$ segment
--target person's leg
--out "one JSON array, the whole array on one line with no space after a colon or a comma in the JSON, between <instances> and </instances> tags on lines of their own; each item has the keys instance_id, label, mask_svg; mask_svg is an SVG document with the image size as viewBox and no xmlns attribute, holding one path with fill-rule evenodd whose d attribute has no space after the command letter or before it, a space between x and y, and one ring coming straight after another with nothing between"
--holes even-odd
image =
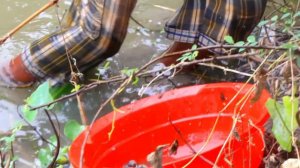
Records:
<instances>
[{"instance_id":1,"label":"person's leg","mask_svg":"<svg viewBox=\"0 0 300 168\"><path fill-rule=\"evenodd\" d=\"M114 55L119 49L126 35L129 19L136 2L136 0L88 0L87 3L82 5L82 10L80 18L76 25L67 29L62 32L59 31L44 37L34 42L19 56L3 66L0 70L0 79L10 84L18 85L38 80L42 80L48 78L52 78L58 80L63 76L70 75L72 68L75 73L79 73L95 66L107 58ZM12 63L15 59L20 60L18 64ZM4 72L10 74L8 79ZM18 75L14 73L18 71ZM17 77L22 76L22 78Z\"/></svg>"},{"instance_id":2,"label":"person's leg","mask_svg":"<svg viewBox=\"0 0 300 168\"><path fill-rule=\"evenodd\" d=\"M193 44L197 44L199 47L204 46L220 45L224 43L224 37L228 35L232 36L235 41L245 40L247 37L258 23L263 15L266 4L266 0L232 0L228 1L220 0L185 0L182 6L175 16L170 21L166 23L165 30L168 38L174 41L174 42L164 54L183 50L190 49ZM207 51L203 51L199 52L199 59L211 55L222 55L227 54L227 51L221 48L218 48ZM167 58L162 60L166 65L170 65L171 63L175 63L177 58L181 56L180 54L172 58Z\"/></svg>"},{"instance_id":3,"label":"person's leg","mask_svg":"<svg viewBox=\"0 0 300 168\"><path fill-rule=\"evenodd\" d=\"M197 44L198 40L198 35L201 30L201 18L204 12L206 2L202 0L185 0L183 4L174 17L169 20L165 25L166 37L174 41L169 47L163 54L168 54L180 51L191 49L194 44ZM174 56L162 59L161 61L166 65L170 65L175 63L178 58L182 56L182 54L175 54ZM197 58L198 59L205 58L212 53L205 51L200 51Z\"/></svg>"},{"instance_id":4,"label":"person's leg","mask_svg":"<svg viewBox=\"0 0 300 168\"><path fill-rule=\"evenodd\" d=\"M224 43L224 37L229 35L237 42L246 40L254 28L259 22L264 12L266 5L266 0L230 0L226 1L222 0L206 0L206 8L203 16L201 19L201 29L199 35L198 45L203 46L219 45ZM230 54L230 52L222 48L216 48L211 50L211 51L217 55L221 55Z\"/></svg>"}]
</instances>

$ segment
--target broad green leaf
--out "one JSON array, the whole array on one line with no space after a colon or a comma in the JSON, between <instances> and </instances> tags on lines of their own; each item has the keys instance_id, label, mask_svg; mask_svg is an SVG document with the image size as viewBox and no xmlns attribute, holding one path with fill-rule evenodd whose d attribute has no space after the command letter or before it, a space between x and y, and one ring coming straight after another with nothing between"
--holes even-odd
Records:
<instances>
[{"instance_id":1,"label":"broad green leaf","mask_svg":"<svg viewBox=\"0 0 300 168\"><path fill-rule=\"evenodd\" d=\"M50 163L52 159L51 152L47 149L42 148L42 149L39 150L38 155L39 162L41 163L41 167L45 167L46 168Z\"/></svg>"},{"instance_id":2,"label":"broad green leaf","mask_svg":"<svg viewBox=\"0 0 300 168\"><path fill-rule=\"evenodd\" d=\"M32 93L30 97L29 97L25 100L26 104L23 108L22 110L24 114L25 119L26 119L30 122L31 122L36 118L37 110L31 111L29 107L35 107L49 102L54 100L50 93L49 92L50 85L48 81L42 84Z\"/></svg>"},{"instance_id":3,"label":"broad green leaf","mask_svg":"<svg viewBox=\"0 0 300 168\"><path fill-rule=\"evenodd\" d=\"M247 41L247 42L252 43L256 42L256 40L255 36L251 35L252 36L248 36Z\"/></svg>"},{"instance_id":4,"label":"broad green leaf","mask_svg":"<svg viewBox=\"0 0 300 168\"><path fill-rule=\"evenodd\" d=\"M283 104L285 108L286 113L287 113L286 117L287 117L286 119L288 127L292 133L293 132L294 132L298 125L297 126L297 122L295 116L298 111L298 100L296 97L293 101L292 98L288 96L284 96L283 99Z\"/></svg>"},{"instance_id":5,"label":"broad green leaf","mask_svg":"<svg viewBox=\"0 0 300 168\"><path fill-rule=\"evenodd\" d=\"M26 105L24 105L22 109L24 117L28 122L30 122L34 121L37 115L37 110L30 110L30 108L27 103Z\"/></svg>"},{"instance_id":6,"label":"broad green leaf","mask_svg":"<svg viewBox=\"0 0 300 168\"><path fill-rule=\"evenodd\" d=\"M225 42L227 42L229 44L234 44L234 40L233 40L232 36L228 36L228 35L224 37Z\"/></svg>"},{"instance_id":7,"label":"broad green leaf","mask_svg":"<svg viewBox=\"0 0 300 168\"><path fill-rule=\"evenodd\" d=\"M72 87L70 84L66 84L61 86L56 86L50 87L50 85L49 81L46 81L39 86L25 101L26 104L24 105L22 109L25 119L29 121L30 122L34 121L37 115L37 110L30 110L30 107L34 107L42 105L50 102L57 98L66 93L70 93ZM53 106L48 107L48 109L54 108L53 107Z\"/></svg>"},{"instance_id":8,"label":"broad green leaf","mask_svg":"<svg viewBox=\"0 0 300 168\"><path fill-rule=\"evenodd\" d=\"M67 83L65 84L53 86L51 86L49 91L53 99L55 99L59 98L64 95L71 93L72 88L73 90L73 85L69 84L71 83Z\"/></svg>"},{"instance_id":9,"label":"broad green leaf","mask_svg":"<svg viewBox=\"0 0 300 168\"><path fill-rule=\"evenodd\" d=\"M277 103L274 99L270 99L266 102L266 106L273 120L273 126L272 131L276 139L280 145L282 149L288 151L289 153L292 149L292 132L294 132L297 126L296 120L294 116L298 108L298 101L295 99L293 102L290 97L286 96L284 97L283 98L283 104Z\"/></svg>"},{"instance_id":10,"label":"broad green leaf","mask_svg":"<svg viewBox=\"0 0 300 168\"><path fill-rule=\"evenodd\" d=\"M81 125L76 121L75 120L71 120L67 122L64 127L64 133L67 138L73 141L85 128L85 126Z\"/></svg>"}]
</instances>

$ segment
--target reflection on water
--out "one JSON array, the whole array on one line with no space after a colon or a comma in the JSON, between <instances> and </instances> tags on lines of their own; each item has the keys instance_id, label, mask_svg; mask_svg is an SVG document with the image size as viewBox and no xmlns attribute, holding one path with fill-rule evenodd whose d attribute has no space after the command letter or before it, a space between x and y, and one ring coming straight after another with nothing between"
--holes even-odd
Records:
<instances>
[{"instance_id":1,"label":"reflection on water","mask_svg":"<svg viewBox=\"0 0 300 168\"><path fill-rule=\"evenodd\" d=\"M147 29L138 30L136 24L132 22L128 30L128 35L119 53L114 57L109 59L112 67L110 71L113 74L126 67L134 67L143 65L147 62L154 56L160 53L167 48L170 41L164 38L161 32L165 21L174 15L174 11L182 2L178 0L140 0L133 14L134 18L144 25ZM0 47L0 55L2 60L11 58L20 52L29 43L56 29L58 25L56 13L63 14L70 3L70 0L65 1L61 1L58 9L52 8L43 13ZM49 2L45 0L1 0L0 7L0 16L1 20L0 33L1 37L33 13L42 6ZM0 133L5 132L12 128L16 122L21 120L16 110L23 104L25 98L31 93L34 88L20 89L14 89L0 88ZM32 167L32 164L36 164L34 157L37 143L39 146L44 145L29 125L25 130L18 133L18 139L15 145L16 152L20 157L17 167ZM90 118L94 117L95 112L103 101L110 96L113 91L119 86L117 85L104 85L88 93L83 95L86 110ZM62 103L56 104L55 111L61 125L72 118L81 121L75 100L69 100ZM126 88L126 92L117 98L118 106L129 103L133 100L140 99L137 95L140 86L132 87ZM33 125L46 137L52 136L52 130L45 115L40 111L38 119ZM169 81L163 81L158 84L154 84L145 91L145 95L150 95L167 90L173 87ZM188 77L181 77L182 83L192 80ZM153 5L164 6L168 6L171 10L162 9ZM63 144L70 143L66 139L62 138ZM107 112L111 110L109 106L102 111Z\"/></svg>"}]
</instances>

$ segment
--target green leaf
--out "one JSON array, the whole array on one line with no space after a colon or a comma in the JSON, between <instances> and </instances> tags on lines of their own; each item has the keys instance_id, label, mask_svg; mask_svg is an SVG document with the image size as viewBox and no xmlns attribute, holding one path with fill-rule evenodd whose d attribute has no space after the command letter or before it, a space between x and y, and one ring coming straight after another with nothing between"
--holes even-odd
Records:
<instances>
[{"instance_id":1,"label":"green leaf","mask_svg":"<svg viewBox=\"0 0 300 168\"><path fill-rule=\"evenodd\" d=\"M139 81L139 78L137 77L135 77L133 82L132 83L133 85L137 85Z\"/></svg>"},{"instance_id":2,"label":"green leaf","mask_svg":"<svg viewBox=\"0 0 300 168\"><path fill-rule=\"evenodd\" d=\"M244 46L245 44L245 42L244 41L241 41L237 42L233 45L236 46Z\"/></svg>"},{"instance_id":3,"label":"green leaf","mask_svg":"<svg viewBox=\"0 0 300 168\"><path fill-rule=\"evenodd\" d=\"M184 54L175 61L177 61L184 62L189 59L190 56L191 58L192 52L189 52Z\"/></svg>"},{"instance_id":4,"label":"green leaf","mask_svg":"<svg viewBox=\"0 0 300 168\"><path fill-rule=\"evenodd\" d=\"M194 43L191 49L192 50L194 50L198 48L199 47L195 44Z\"/></svg>"},{"instance_id":5,"label":"green leaf","mask_svg":"<svg viewBox=\"0 0 300 168\"><path fill-rule=\"evenodd\" d=\"M284 13L286 14L282 15L281 20L282 20L292 15L290 14L292 13Z\"/></svg>"},{"instance_id":6,"label":"green leaf","mask_svg":"<svg viewBox=\"0 0 300 168\"><path fill-rule=\"evenodd\" d=\"M248 36L247 41L247 42L251 43L255 43L256 41L256 40L255 36L252 35Z\"/></svg>"},{"instance_id":7,"label":"green leaf","mask_svg":"<svg viewBox=\"0 0 300 168\"><path fill-rule=\"evenodd\" d=\"M37 115L37 110L30 110L30 108L27 103L26 105L24 105L22 109L24 117L28 122L33 122L35 119Z\"/></svg>"},{"instance_id":8,"label":"green leaf","mask_svg":"<svg viewBox=\"0 0 300 168\"><path fill-rule=\"evenodd\" d=\"M268 20L264 20L260 21L260 23L258 25L258 27L261 27L265 25L270 21Z\"/></svg>"},{"instance_id":9,"label":"green leaf","mask_svg":"<svg viewBox=\"0 0 300 168\"><path fill-rule=\"evenodd\" d=\"M270 99L266 102L266 106L273 120L273 126L272 131L276 139L280 145L282 149L288 151L289 153L292 149L292 132L294 132L297 127L297 123L295 117L295 115L298 109L298 102L296 98L292 101L291 97L286 96L284 97L283 98L283 104L277 103L274 99Z\"/></svg>"},{"instance_id":10,"label":"green leaf","mask_svg":"<svg viewBox=\"0 0 300 168\"><path fill-rule=\"evenodd\" d=\"M278 19L278 15L276 15L272 17L271 20L271 21L276 22Z\"/></svg>"},{"instance_id":11,"label":"green leaf","mask_svg":"<svg viewBox=\"0 0 300 168\"><path fill-rule=\"evenodd\" d=\"M67 122L64 127L64 133L67 138L73 141L85 128L85 126L81 125L76 121L75 120L71 120Z\"/></svg>"},{"instance_id":12,"label":"green leaf","mask_svg":"<svg viewBox=\"0 0 300 168\"><path fill-rule=\"evenodd\" d=\"M24 114L25 119L31 122L36 118L37 112L36 110L32 111L31 111L29 107L34 107L39 106L54 100L52 96L49 92L50 85L48 81L47 81L42 84L32 93L30 97L29 97L25 100L26 104L23 108L22 110Z\"/></svg>"},{"instance_id":13,"label":"green leaf","mask_svg":"<svg viewBox=\"0 0 300 168\"><path fill-rule=\"evenodd\" d=\"M42 105L50 102L57 98L61 97L63 94L70 93L72 86L71 84L67 84L59 86L56 86L50 87L50 84L48 80L40 85L39 86L25 101L26 104L24 105L22 109L25 119L29 121L30 122L34 121L37 115L37 110L30 110L30 107L34 107ZM48 109L54 108L53 107L53 106L48 107Z\"/></svg>"},{"instance_id":14,"label":"green leaf","mask_svg":"<svg viewBox=\"0 0 300 168\"><path fill-rule=\"evenodd\" d=\"M43 148L39 150L38 155L39 162L41 163L41 167L45 167L46 168L50 163L52 158L51 153L48 149L45 149Z\"/></svg>"},{"instance_id":15,"label":"green leaf","mask_svg":"<svg viewBox=\"0 0 300 168\"><path fill-rule=\"evenodd\" d=\"M130 68L123 68L125 69L121 70L121 73L127 76L131 76L138 71L138 68L134 68L128 69Z\"/></svg>"},{"instance_id":16,"label":"green leaf","mask_svg":"<svg viewBox=\"0 0 300 168\"><path fill-rule=\"evenodd\" d=\"M73 92L77 92L81 87L81 85L77 84L75 84L75 87L70 91Z\"/></svg>"},{"instance_id":17,"label":"green leaf","mask_svg":"<svg viewBox=\"0 0 300 168\"><path fill-rule=\"evenodd\" d=\"M103 67L104 69L108 69L110 66L110 61L106 61Z\"/></svg>"},{"instance_id":18,"label":"green leaf","mask_svg":"<svg viewBox=\"0 0 300 168\"><path fill-rule=\"evenodd\" d=\"M49 89L49 91L53 99L55 99L59 98L64 95L71 93L72 88L73 90L73 85L69 83L66 83L66 84L51 86Z\"/></svg>"},{"instance_id":19,"label":"green leaf","mask_svg":"<svg viewBox=\"0 0 300 168\"><path fill-rule=\"evenodd\" d=\"M227 42L229 44L234 44L234 40L233 40L232 36L228 36L228 35L224 37L225 42Z\"/></svg>"}]
</instances>

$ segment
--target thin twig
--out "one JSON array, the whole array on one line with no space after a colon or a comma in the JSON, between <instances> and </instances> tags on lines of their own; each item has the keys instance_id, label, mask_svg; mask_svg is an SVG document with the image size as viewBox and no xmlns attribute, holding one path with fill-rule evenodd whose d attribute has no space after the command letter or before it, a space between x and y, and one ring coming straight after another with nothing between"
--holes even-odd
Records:
<instances>
[{"instance_id":1,"label":"thin twig","mask_svg":"<svg viewBox=\"0 0 300 168\"><path fill-rule=\"evenodd\" d=\"M34 126L29 122L25 119L19 110L17 110L17 113L20 118L30 127L31 127L32 130L39 136L41 140L53 146L54 147L56 146L51 142L49 141L45 138L43 136L36 128L35 126Z\"/></svg>"},{"instance_id":2,"label":"thin twig","mask_svg":"<svg viewBox=\"0 0 300 168\"><path fill-rule=\"evenodd\" d=\"M46 115L47 115L49 121L52 127L56 138L56 143L57 141L54 152L54 156L51 162L48 166L48 168L53 168L57 167L54 165L56 165L56 161L58 157L60 149L60 141L59 134L56 127L51 118L49 114L49 111L46 109L44 110Z\"/></svg>"}]
</instances>

